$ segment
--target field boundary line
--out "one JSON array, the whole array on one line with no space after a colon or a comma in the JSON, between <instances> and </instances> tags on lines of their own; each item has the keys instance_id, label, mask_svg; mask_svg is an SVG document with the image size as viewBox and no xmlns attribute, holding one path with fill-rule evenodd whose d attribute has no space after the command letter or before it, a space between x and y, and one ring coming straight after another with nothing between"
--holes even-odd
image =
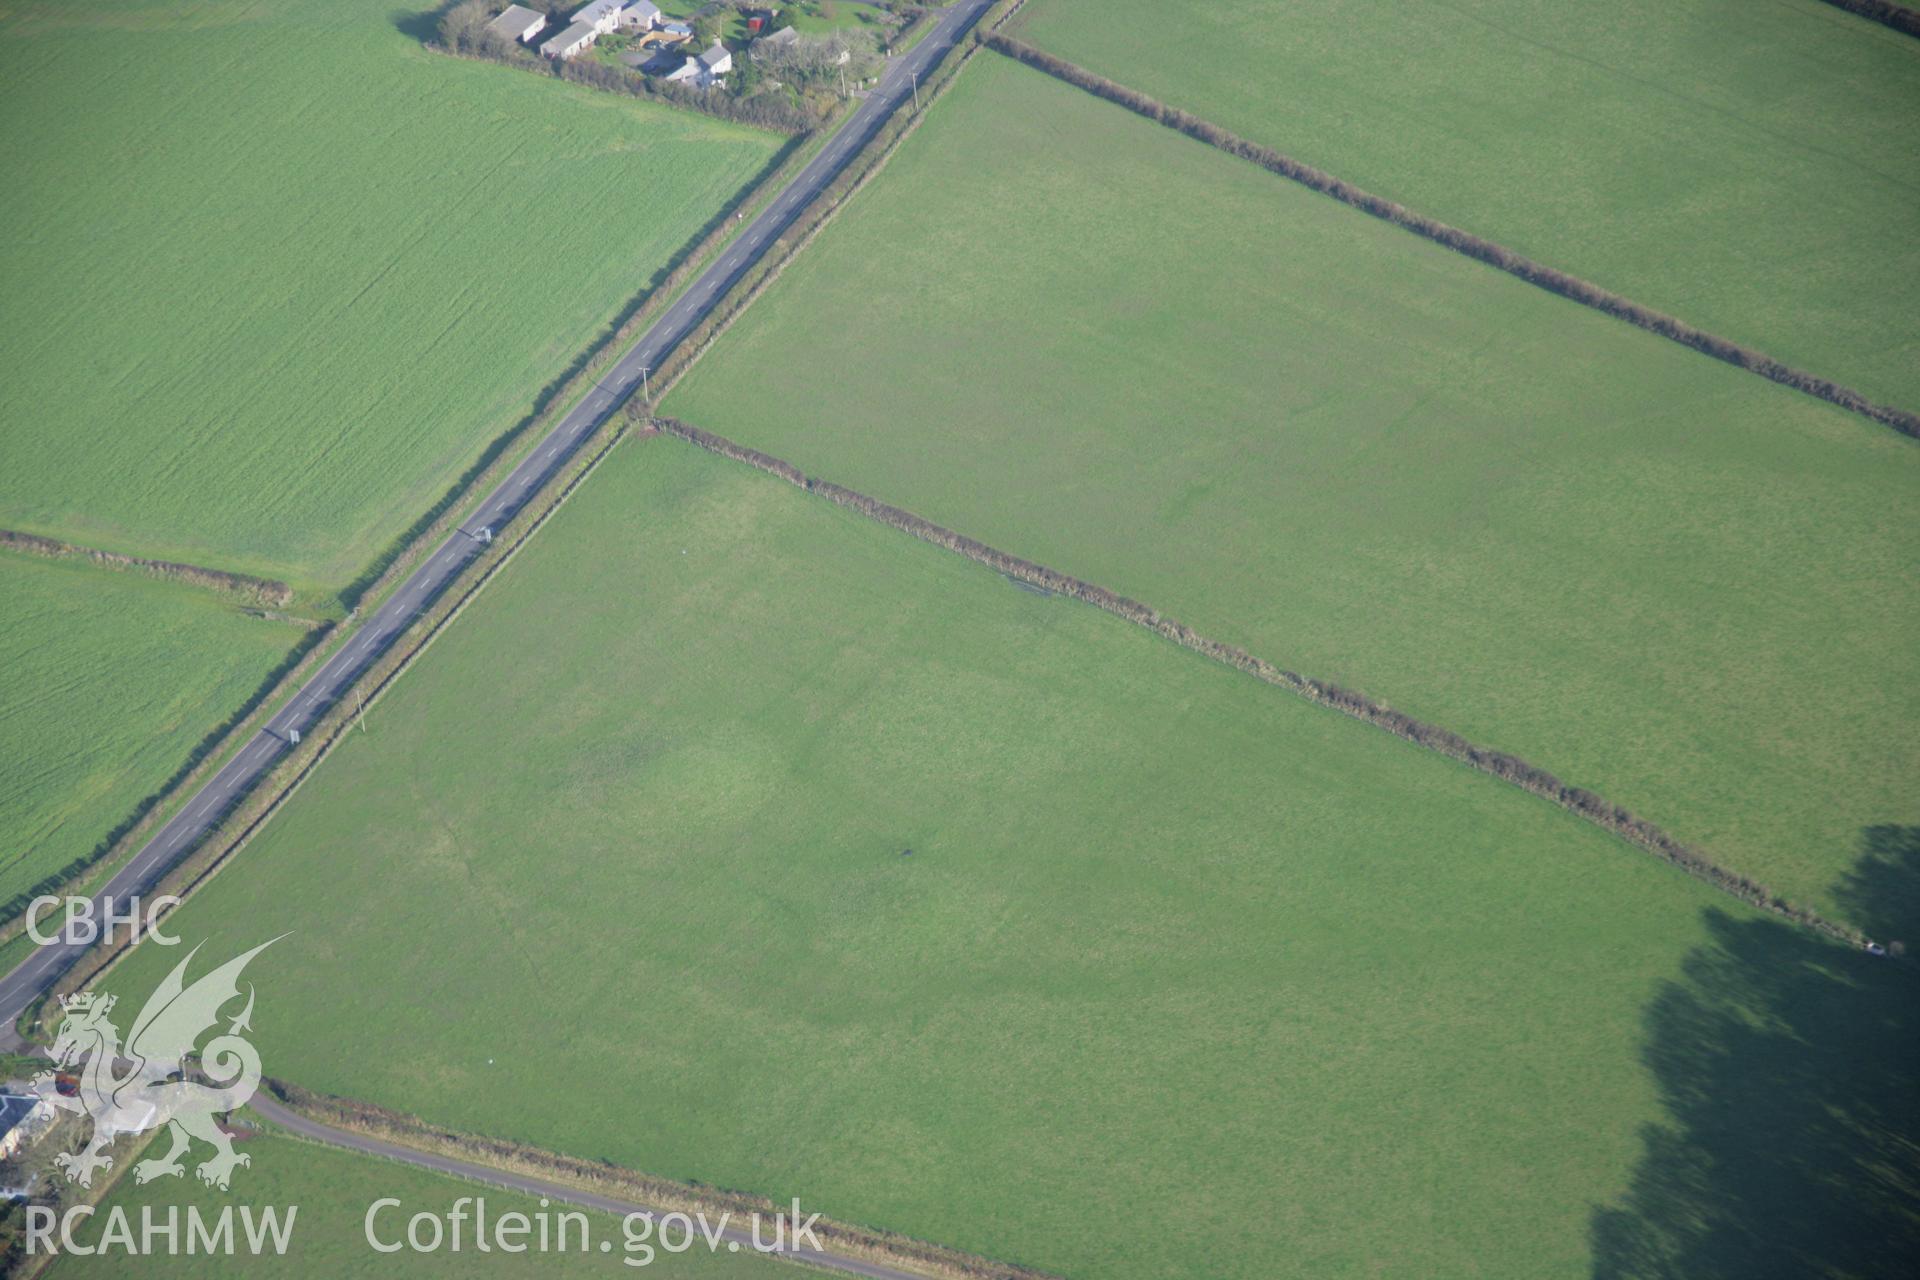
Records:
<instances>
[{"instance_id":1,"label":"field boundary line","mask_svg":"<svg viewBox=\"0 0 1920 1280\"><path fill-rule=\"evenodd\" d=\"M981 43L1005 56L1195 140L1256 165L1378 219L1563 298L1888 427L1906 436L1920 438L1920 413L1876 403L1857 390L1785 364L1757 350L1710 333L1578 277L1519 254L1496 243L1393 202L1264 145L1243 138L1203 118L1168 105L1036 47L995 31L982 35Z\"/></svg>"},{"instance_id":2,"label":"field boundary line","mask_svg":"<svg viewBox=\"0 0 1920 1280\"><path fill-rule=\"evenodd\" d=\"M144 558L19 531L0 529L0 549L48 559L83 558L109 571L131 572L220 594L238 597L263 608L280 609L293 602L294 592L286 582L186 563ZM280 619L312 629L319 624L313 620L284 617Z\"/></svg>"},{"instance_id":3,"label":"field boundary line","mask_svg":"<svg viewBox=\"0 0 1920 1280\"><path fill-rule=\"evenodd\" d=\"M34 897L74 892L76 887L137 852L141 840L169 814L188 801L207 776L255 735L284 695L299 688L312 668L331 650L333 642L343 637L339 624L324 621L296 642L279 665L264 678L259 688L223 724L213 729L190 751L181 767L155 790L132 806L126 818L97 842L94 849L0 904L0 945L6 944L26 930L25 912Z\"/></svg>"},{"instance_id":4,"label":"field boundary line","mask_svg":"<svg viewBox=\"0 0 1920 1280\"><path fill-rule=\"evenodd\" d=\"M742 220L734 217L757 209L777 195L808 160L814 139L829 136L838 121L813 133L790 137L747 186L726 202L649 284L629 297L599 334L578 348L567 368L535 395L532 409L490 442L474 465L453 481L444 495L340 593L349 621L381 599L458 523L466 503L477 494L490 491L545 434L545 429L592 389L602 374L730 240Z\"/></svg>"},{"instance_id":5,"label":"field boundary line","mask_svg":"<svg viewBox=\"0 0 1920 1280\"><path fill-rule=\"evenodd\" d=\"M469 566L479 577L464 574L350 687L364 692L349 705L345 697L327 709L295 748L149 890L185 898L238 852L305 780L363 708L368 707L514 554L633 425L650 434L650 405L634 394L585 439L566 471L547 481ZM921 111L894 114L861 151L866 160L858 176L850 179L852 164L821 192L780 239L788 244L778 262L783 266L797 249L790 239L803 230L802 247L824 218L867 181L979 48L978 33L989 19L1002 23L1024 6L1025 0L1001 0L983 13L980 26L923 82ZM462 481L458 492L437 506L435 519L408 540L328 639L350 636L349 623L393 589L436 537L444 535L464 509L461 501L515 461L515 448L497 446L492 460ZM738 279L705 322L686 335L663 362L655 386L656 400L715 336L715 316L726 306L721 327L757 296L775 253L772 245L753 273ZM96 943L19 1015L15 1032L30 1042L51 996L70 994L107 973L127 949L124 941L109 948ZM796 138L790 151L747 194L718 213L702 247L723 245L735 232L729 212L744 211L785 187L769 185L806 161L804 138ZM617 335L597 342L565 387L585 391L624 344ZM544 438L532 429L568 407L572 399L557 392L507 436L516 446L523 437ZM663 280L622 327L629 335L656 306L667 306L673 290ZM689 253L676 270L695 271L710 254ZM424 642L412 638L427 626Z\"/></svg>"},{"instance_id":6,"label":"field boundary line","mask_svg":"<svg viewBox=\"0 0 1920 1280\"><path fill-rule=\"evenodd\" d=\"M255 1106L269 1121L286 1124L268 1108L281 1110L318 1128L523 1177L587 1193L636 1199L635 1210L729 1213L737 1218L756 1213L769 1217L788 1208L757 1195L651 1175L606 1162L559 1153L512 1140L465 1133L429 1123L418 1117L363 1102L322 1094L285 1081L263 1078L261 1092L271 1099L267 1108ZM1055 1280L1050 1273L996 1261L885 1230L847 1225L822 1215L814 1230L836 1255L891 1267L902 1267L933 1280ZM292 1131L309 1141L326 1141L325 1137Z\"/></svg>"},{"instance_id":7,"label":"field boundary line","mask_svg":"<svg viewBox=\"0 0 1920 1280\"><path fill-rule=\"evenodd\" d=\"M469 565L475 572L456 578L461 588L444 593L354 684L364 693L350 702L344 698L329 707L293 750L195 847L147 889L154 895L172 895L181 901L154 913L157 920L166 919L249 844L316 771L379 700L520 551L631 430L632 415L614 415L605 420L574 457L563 484L546 486L540 501L523 508L498 532L492 545ZM70 995L107 975L138 944L124 935L110 944L96 943L22 1012L17 1027L22 1039L31 1043L41 1015L56 996Z\"/></svg>"},{"instance_id":8,"label":"field boundary line","mask_svg":"<svg viewBox=\"0 0 1920 1280\"><path fill-rule=\"evenodd\" d=\"M1279 667L1238 647L1209 638L1147 604L998 549L865 494L806 474L793 464L674 418L653 419L658 432L785 480L808 493L986 566L1014 581L1081 601L1150 630L1177 644L1324 707L1352 717L1540 797L1667 862L1724 893L1855 947L1870 941L1855 928L1828 920L1809 908L1792 903L1751 878L1724 867L1651 822L1585 788L1573 786L1547 770L1511 754L1479 745L1452 731L1408 716L1369 696Z\"/></svg>"},{"instance_id":9,"label":"field boundary line","mask_svg":"<svg viewBox=\"0 0 1920 1280\"><path fill-rule=\"evenodd\" d=\"M1023 9L1028 0L1002 0L984 12L964 47L939 63L933 76L919 86L924 101L917 111L896 113L870 141L864 162L856 172L850 164L796 219L749 271L721 298L707 317L663 360L653 379L653 395L645 410L651 412L717 340L745 312L858 193L884 169L903 142L918 129L926 114L944 95L979 50L988 32L996 30Z\"/></svg>"},{"instance_id":10,"label":"field boundary line","mask_svg":"<svg viewBox=\"0 0 1920 1280\"><path fill-rule=\"evenodd\" d=\"M1909 36L1920 38L1920 11L1888 0L1822 0L1827 4Z\"/></svg>"},{"instance_id":11,"label":"field boundary line","mask_svg":"<svg viewBox=\"0 0 1920 1280\"><path fill-rule=\"evenodd\" d=\"M544 429L587 393L616 358L737 233L736 214L747 214L769 202L811 157L814 141L826 139L846 119L844 115L817 130L787 139L751 183L726 202L646 287L630 297L607 328L580 348L566 369L534 398L535 407L487 444L481 455L409 529L373 559L370 568L338 594L348 610L340 621L321 620L290 652L288 662L267 677L262 689L190 754L182 769L144 800L87 855L42 878L20 896L0 904L0 946L24 930L24 909L34 896L67 891L134 850L133 842L206 777L208 769L242 745L287 694L296 691L324 653L353 636L356 619L372 610L459 521L473 495L490 491L544 435ZM54 539L0 530L0 549L52 556L54 551L13 541L71 546ZM74 546L74 554L118 555Z\"/></svg>"}]
</instances>

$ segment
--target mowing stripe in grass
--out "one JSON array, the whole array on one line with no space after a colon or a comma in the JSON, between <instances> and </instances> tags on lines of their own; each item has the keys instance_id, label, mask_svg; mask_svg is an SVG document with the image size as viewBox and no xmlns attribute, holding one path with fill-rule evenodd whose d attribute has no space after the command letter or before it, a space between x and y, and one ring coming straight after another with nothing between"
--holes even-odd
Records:
<instances>
[{"instance_id":1,"label":"mowing stripe in grass","mask_svg":"<svg viewBox=\"0 0 1920 1280\"><path fill-rule=\"evenodd\" d=\"M1693 326L1463 230L1418 213L1191 114L1168 105L1026 43L994 31L982 35L981 43L1004 55L1180 133L1251 162L1356 209L1555 294L1725 362L1856 413L1911 437L1920 438L1920 414L1870 401L1864 394Z\"/></svg>"},{"instance_id":2,"label":"mowing stripe in grass","mask_svg":"<svg viewBox=\"0 0 1920 1280\"><path fill-rule=\"evenodd\" d=\"M1828 4L1907 35L1920 38L1920 11L1886 0L1823 0Z\"/></svg>"},{"instance_id":3,"label":"mowing stripe in grass","mask_svg":"<svg viewBox=\"0 0 1920 1280\"><path fill-rule=\"evenodd\" d=\"M1647 820L1589 790L1568 784L1553 773L1505 752L1479 746L1452 731L1414 719L1363 694L1281 668L1242 649L1206 637L1151 606L998 549L859 492L807 475L791 463L673 418L655 418L652 424L662 433L774 475L802 489L926 541L986 565L1014 581L1078 599L1155 632L1176 643L1326 707L1341 712L1540 796L1665 860L1723 892L1854 946L1869 941L1858 931L1784 899L1759 882L1724 867Z\"/></svg>"}]
</instances>

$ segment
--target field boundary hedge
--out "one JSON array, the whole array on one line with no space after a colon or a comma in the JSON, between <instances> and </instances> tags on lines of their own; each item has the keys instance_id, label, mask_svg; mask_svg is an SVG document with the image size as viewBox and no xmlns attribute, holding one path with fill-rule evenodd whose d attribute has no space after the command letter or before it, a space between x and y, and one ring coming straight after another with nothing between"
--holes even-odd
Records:
<instances>
[{"instance_id":1,"label":"field boundary hedge","mask_svg":"<svg viewBox=\"0 0 1920 1280\"><path fill-rule=\"evenodd\" d=\"M803 163L804 139L797 139L745 196L717 214L709 231L615 332L591 347L589 355L533 416L504 436L437 507L433 521L421 525L388 560L377 579L355 591L358 602L380 598L460 514L460 502L513 462L513 445L592 382L628 339L735 230L732 212L748 210L777 193L789 172ZM514 517L470 566L479 576L463 577L466 587L445 593L376 664L353 682L367 693L355 706L371 707L390 684L514 554L621 438L630 422L650 434L649 406L635 394L585 442L588 447L606 441L589 459L584 448L571 462L571 476L557 492L551 481ZM299 787L332 748L355 714L343 699L326 712L293 751L152 888L184 898L230 859ZM924 103L920 112L896 113L862 151L871 158L857 179L848 182L851 165L804 211L800 224L808 225L807 237L786 251L781 264L816 232L824 218L816 213L830 197L834 207L870 178L978 48L979 27L965 49L942 61L922 88ZM738 281L728 295L734 300L717 326L713 315L680 342L653 380L657 399L768 280L765 271L752 282ZM49 996L74 992L108 972L126 950L125 943L93 949L23 1013L17 1028L30 1040ZM1022 7L1026 0L1002 0L981 17L1003 22ZM425 622L431 625L418 644L411 640ZM775 255L771 246L759 265L763 268Z\"/></svg>"},{"instance_id":2,"label":"field boundary hedge","mask_svg":"<svg viewBox=\"0 0 1920 1280\"><path fill-rule=\"evenodd\" d=\"M80 880L129 853L176 800L183 801L216 765L261 727L282 694L295 690L326 651L328 643L337 633L337 624L322 621L311 628L263 680L255 693L189 752L185 761L168 780L133 806L125 819L110 831L91 850L0 903L0 946L8 942L25 930L25 910L36 896L73 892Z\"/></svg>"},{"instance_id":3,"label":"field boundary hedge","mask_svg":"<svg viewBox=\"0 0 1920 1280\"><path fill-rule=\"evenodd\" d=\"M291 604L295 593L286 582L183 563L142 558L79 545L52 538L0 528L0 548L47 558L84 558L109 570L133 572L234 596L261 607L279 609Z\"/></svg>"},{"instance_id":4,"label":"field boundary hedge","mask_svg":"<svg viewBox=\"0 0 1920 1280\"><path fill-rule=\"evenodd\" d=\"M620 355L743 224L735 218L770 201L807 160L806 147L812 134L791 138L735 198L725 203L649 284L633 294L601 333L584 344L566 369L535 396L532 410L494 439L478 460L449 486L448 491L357 580L340 594L352 619L365 602L378 599L404 576L424 553L444 537L463 514L462 504L476 492L484 491L511 471L523 441L543 438L539 429L572 405Z\"/></svg>"},{"instance_id":5,"label":"field boundary hedge","mask_svg":"<svg viewBox=\"0 0 1920 1280\"><path fill-rule=\"evenodd\" d=\"M1824 0L1825 3L1910 36L1920 38L1920 11L1886 0Z\"/></svg>"},{"instance_id":6,"label":"field boundary hedge","mask_svg":"<svg viewBox=\"0 0 1920 1280\"><path fill-rule=\"evenodd\" d=\"M808 475L790 463L673 418L655 418L654 425L662 433L775 476L817 496L991 568L1015 582L1076 599L1148 629L1177 644L1314 702L1355 718L1543 798L1662 859L1727 894L1852 945L1865 945L1865 935L1782 898L1760 883L1720 865L1657 826L1589 790L1569 784L1547 770L1508 753L1481 746L1449 730L1416 719L1366 695L1281 668L1242 649L1208 638L1151 606L998 549L859 492Z\"/></svg>"},{"instance_id":7,"label":"field boundary hedge","mask_svg":"<svg viewBox=\"0 0 1920 1280\"><path fill-rule=\"evenodd\" d=\"M544 485L496 534L452 586L417 617L386 652L352 682L355 699L338 698L302 736L302 740L203 837L185 856L141 891L146 894L175 896L183 902L228 864L288 802L379 699L517 554L629 432L630 415L607 417L567 464L565 483ZM94 946L23 1011L16 1028L22 1039L32 1042L52 998L77 992L108 974L137 944L124 935ZM175 904L156 916L163 920L179 907Z\"/></svg>"},{"instance_id":8,"label":"field boundary hedge","mask_svg":"<svg viewBox=\"0 0 1920 1280\"><path fill-rule=\"evenodd\" d=\"M1911 437L1920 438L1920 413L1875 403L1860 392L1776 360L1755 349L1709 333L1582 279L1528 258L1495 243L1402 206L1263 145L1244 139L1213 123L1166 104L1031 45L994 31L981 38L986 47L1189 137L1257 165L1319 193L1540 288L1737 367L1862 416Z\"/></svg>"},{"instance_id":9,"label":"field boundary hedge","mask_svg":"<svg viewBox=\"0 0 1920 1280\"><path fill-rule=\"evenodd\" d=\"M906 138L912 134L980 48L986 32L998 28L1025 7L1027 0L1001 0L983 12L969 39L937 64L932 75L918 85L922 101L918 110L898 109L868 143L857 166L852 162L798 214L793 222L654 371L651 411L744 311L770 286L853 197L878 176Z\"/></svg>"},{"instance_id":10,"label":"field boundary hedge","mask_svg":"<svg viewBox=\"0 0 1920 1280\"><path fill-rule=\"evenodd\" d=\"M641 1173L614 1164L557 1153L507 1139L480 1136L433 1125L417 1117L367 1103L319 1093L269 1077L261 1085L278 1102L309 1121L430 1154L449 1156L602 1194L637 1199L641 1205L666 1212L771 1216L788 1210L765 1197ZM1012 1264L1001 1263L888 1231L851 1226L822 1216L813 1230L840 1255L913 1269L943 1280L1054 1280L1049 1274Z\"/></svg>"}]
</instances>

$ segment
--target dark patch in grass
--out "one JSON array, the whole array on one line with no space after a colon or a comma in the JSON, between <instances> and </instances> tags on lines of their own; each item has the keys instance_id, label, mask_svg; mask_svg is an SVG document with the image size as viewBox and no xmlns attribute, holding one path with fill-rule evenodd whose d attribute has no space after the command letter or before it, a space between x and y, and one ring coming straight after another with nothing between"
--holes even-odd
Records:
<instances>
[{"instance_id":1,"label":"dark patch in grass","mask_svg":"<svg viewBox=\"0 0 1920 1280\"><path fill-rule=\"evenodd\" d=\"M1920 11L1886 0L1823 0L1828 4L1913 37L1920 38Z\"/></svg>"},{"instance_id":2,"label":"dark patch in grass","mask_svg":"<svg viewBox=\"0 0 1920 1280\"><path fill-rule=\"evenodd\" d=\"M1713 941L1692 951L1678 980L1664 984L1646 1011L1644 1060L1658 1084L1668 1119L1643 1131L1644 1153L1624 1198L1592 1215L1593 1275L1600 1280L1659 1277L1747 1280L1771 1276L1905 1276L1920 1252L1920 1094L1913 1065L1920 1056L1920 978L1908 963L1845 952L1771 919L1740 919L1709 909L1706 922ZM1863 855L1839 891L1872 922L1920 899L1920 827L1873 827L1863 834Z\"/></svg>"}]
</instances>

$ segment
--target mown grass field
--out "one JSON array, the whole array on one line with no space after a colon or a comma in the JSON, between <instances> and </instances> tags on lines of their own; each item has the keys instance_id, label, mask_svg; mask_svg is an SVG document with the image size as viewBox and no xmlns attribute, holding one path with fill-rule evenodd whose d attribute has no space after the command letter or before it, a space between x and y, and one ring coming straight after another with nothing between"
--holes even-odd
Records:
<instances>
[{"instance_id":1,"label":"mown grass field","mask_svg":"<svg viewBox=\"0 0 1920 1280\"><path fill-rule=\"evenodd\" d=\"M0 553L0 808L0 904L90 852L186 763L195 747L239 709L292 650L302 634L291 625L248 617L221 596L171 583L82 564Z\"/></svg>"},{"instance_id":2,"label":"mown grass field","mask_svg":"<svg viewBox=\"0 0 1920 1280\"><path fill-rule=\"evenodd\" d=\"M1645 1163L1641 1125L1680 1122L1646 1053L1647 1007L1726 931L1772 929L1685 877L1543 803L1059 597L1045 597L736 465L663 438L622 448L390 694L256 843L179 913L178 932L219 952L292 930L254 965L256 1038L270 1073L319 1089L662 1174L803 1200L831 1215L1081 1277L1268 1277L1285 1274L1584 1275L1595 1262L1588 1214L1711 1145L1676 1140L1672 1157ZM1853 988L1818 1039L1836 1084L1881 1053L1890 993L1866 956L1803 943ZM1880 1203L1872 1181L1785 1131L1768 1133L1777 1161L1820 1170L1864 1215ZM148 946L111 978L131 999L177 955ZM1713 1047L1672 1041L1683 1084L1717 1061ZM1661 1204L1684 1213L1720 1190L1712 1172Z\"/></svg>"},{"instance_id":3,"label":"mown grass field","mask_svg":"<svg viewBox=\"0 0 1920 1280\"><path fill-rule=\"evenodd\" d=\"M1490 271L1004 59L980 59L888 167L664 402L668 411L1007 550L1147 602L1203 632L1296 670L1351 686L1603 793L1791 897L1840 910L1829 888L1876 824L1920 824L1920 652L1909 642L1920 617L1909 583L1920 549L1920 454L1913 441ZM822 332L846 359L817 360Z\"/></svg>"},{"instance_id":4,"label":"mown grass field","mask_svg":"<svg viewBox=\"0 0 1920 1280\"><path fill-rule=\"evenodd\" d=\"M0 524L120 550L290 579L303 588L336 590L353 580L533 406L535 397L776 152L776 136L424 50L400 24L432 21L379 1L108 0L98 5L14 4L0 20L0 69L10 124L0 142L0 219L14 229L0 250L0 356L9 371L0 395Z\"/></svg>"},{"instance_id":5,"label":"mown grass field","mask_svg":"<svg viewBox=\"0 0 1920 1280\"><path fill-rule=\"evenodd\" d=\"M1813 0L1640 0L1574 7L1551 0L1481 0L1417 6L1379 0L1283 6L1244 0L1167 9L1144 0L1041 0L1022 11L1013 33L1101 73L1393 199L1905 409L1920 408L1920 319L1910 301L1910 282L1920 276L1920 42Z\"/></svg>"},{"instance_id":6,"label":"mown grass field","mask_svg":"<svg viewBox=\"0 0 1920 1280\"><path fill-rule=\"evenodd\" d=\"M537 1229L540 1212L548 1214L549 1231L558 1233L559 1214L572 1208L506 1191L268 1132L237 1144L253 1162L236 1173L231 1193L205 1187L191 1173L138 1186L124 1175L101 1205L100 1216L121 1206L138 1232L144 1208L162 1222L169 1207L197 1206L210 1223L226 1205L297 1207L290 1244L284 1256L146 1256L130 1262L123 1254L63 1257L47 1274L62 1280L122 1276L207 1278L272 1276L319 1280L349 1277L586 1276L636 1275L681 1280L793 1280L795 1267L751 1255L711 1255L704 1248L678 1255L657 1251L644 1266L625 1265L620 1219L589 1212L591 1249L584 1255L577 1251L512 1254L473 1248L473 1207L469 1204L461 1251L379 1253L367 1244L365 1218L371 1204L395 1196L403 1206L383 1209L373 1223L381 1244L403 1240L409 1216L425 1211L445 1218L460 1198L484 1197L490 1222L509 1212L524 1213ZM97 1243L105 1219L98 1215L78 1235L88 1246ZM569 1241L580 1240L578 1224L569 1224ZM611 1253L597 1250L602 1238L614 1244ZM166 1149L163 1144L146 1152L155 1157Z\"/></svg>"}]
</instances>

